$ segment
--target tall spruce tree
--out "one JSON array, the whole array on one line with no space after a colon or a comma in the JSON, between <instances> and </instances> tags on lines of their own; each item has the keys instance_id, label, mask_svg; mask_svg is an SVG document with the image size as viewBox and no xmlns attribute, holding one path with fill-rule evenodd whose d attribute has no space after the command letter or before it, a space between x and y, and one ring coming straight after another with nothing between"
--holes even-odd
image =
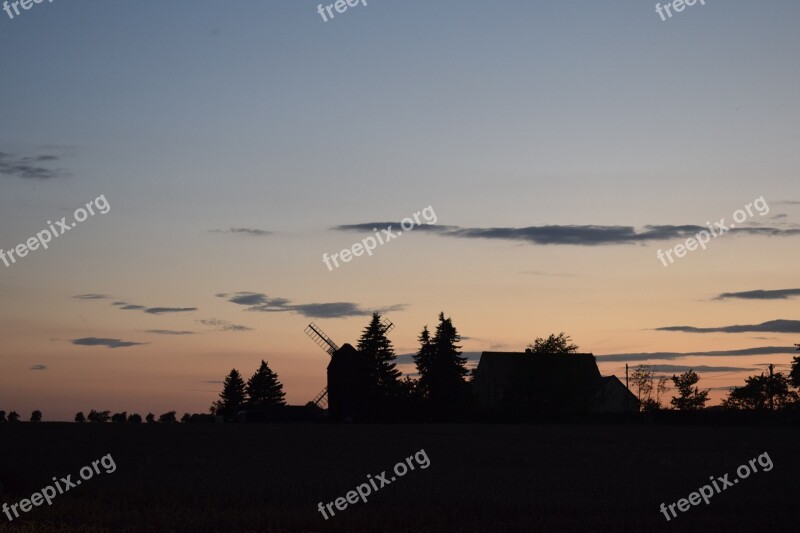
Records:
<instances>
[{"instance_id":1,"label":"tall spruce tree","mask_svg":"<svg viewBox=\"0 0 800 533\"><path fill-rule=\"evenodd\" d=\"M225 379L223 385L223 390L220 394L220 400L217 406L218 409L217 414L227 417L232 417L245 405L245 384L239 372L234 368Z\"/></svg>"},{"instance_id":2,"label":"tall spruce tree","mask_svg":"<svg viewBox=\"0 0 800 533\"><path fill-rule=\"evenodd\" d=\"M385 412L399 391L399 380L401 373L396 367L395 361L396 357L392 344L386 335L385 327L381 322L381 315L376 312L368 325L363 331L362 335L358 342L357 348L364 358L368 369L369 383L368 388L370 400L370 409L373 414L373 418L380 418Z\"/></svg>"},{"instance_id":3,"label":"tall spruce tree","mask_svg":"<svg viewBox=\"0 0 800 533\"><path fill-rule=\"evenodd\" d=\"M266 362L263 359L259 368L248 381L246 387L246 392L248 400L248 404L253 407L285 406L285 393L276 373L271 370Z\"/></svg>"},{"instance_id":4,"label":"tall spruce tree","mask_svg":"<svg viewBox=\"0 0 800 533\"><path fill-rule=\"evenodd\" d=\"M439 316L439 323L436 328L433 338L431 339L426 326L419 338L421 343L420 350L415 359L420 375L420 385L431 409L431 414L438 417L454 415L464 407L468 392L467 383L465 379L469 372L466 368L466 358L462 357L459 344L460 337L450 318L445 318L442 311Z\"/></svg>"},{"instance_id":5,"label":"tall spruce tree","mask_svg":"<svg viewBox=\"0 0 800 533\"><path fill-rule=\"evenodd\" d=\"M416 367L420 377L419 382L420 393L426 398L429 397L430 382L432 377L430 372L434 365L435 348L431 340L430 333L426 324L418 338L420 344L420 348L417 354L413 356Z\"/></svg>"}]
</instances>

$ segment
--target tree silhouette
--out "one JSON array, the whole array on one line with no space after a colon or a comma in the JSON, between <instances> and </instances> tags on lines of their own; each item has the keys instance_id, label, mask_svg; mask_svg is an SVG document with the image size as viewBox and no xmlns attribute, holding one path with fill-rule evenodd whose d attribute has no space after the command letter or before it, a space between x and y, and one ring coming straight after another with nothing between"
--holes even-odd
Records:
<instances>
[{"instance_id":1,"label":"tree silhouette","mask_svg":"<svg viewBox=\"0 0 800 533\"><path fill-rule=\"evenodd\" d=\"M572 339L563 332L556 335L552 334L546 339L539 337L535 339L533 344L529 344L526 350L529 353L540 353L551 354L556 353L561 354L576 353L578 349L577 345L571 343Z\"/></svg>"},{"instance_id":2,"label":"tree silhouette","mask_svg":"<svg viewBox=\"0 0 800 533\"><path fill-rule=\"evenodd\" d=\"M103 411L99 412L92 409L89 414L87 418L89 422L100 423L105 423L109 421L110 417L110 411Z\"/></svg>"},{"instance_id":3,"label":"tree silhouette","mask_svg":"<svg viewBox=\"0 0 800 533\"><path fill-rule=\"evenodd\" d=\"M651 366L641 364L636 367L630 378L633 387L637 392L637 397L640 403L640 410L647 411L658 410L662 408L661 401L661 396L670 389L667 384L668 380L666 376L659 377L657 383L655 381L655 372ZM656 393L655 399L653 396L654 389Z\"/></svg>"},{"instance_id":4,"label":"tree silhouette","mask_svg":"<svg viewBox=\"0 0 800 533\"><path fill-rule=\"evenodd\" d=\"M116 423L125 423L127 420L127 412L120 412L122 413L117 413L113 414L111 418L111 422Z\"/></svg>"},{"instance_id":5,"label":"tree silhouette","mask_svg":"<svg viewBox=\"0 0 800 533\"><path fill-rule=\"evenodd\" d=\"M672 405L679 410L699 410L704 408L708 396L709 390L701 391L694 386L699 380L699 376L691 369L679 376L673 375L672 380L678 390L678 396L671 399Z\"/></svg>"},{"instance_id":6,"label":"tree silhouette","mask_svg":"<svg viewBox=\"0 0 800 533\"><path fill-rule=\"evenodd\" d=\"M769 409L771 397L775 408L781 409L794 404L800 399L798 393L790 389L791 384L790 379L778 371L771 377L763 373L759 376L751 376L746 379L744 386L731 388L728 397L723 400L722 404L724 408L736 410L749 410L760 411Z\"/></svg>"},{"instance_id":7,"label":"tree silhouette","mask_svg":"<svg viewBox=\"0 0 800 533\"><path fill-rule=\"evenodd\" d=\"M74 421L77 423L83 423L87 420L83 412L77 412L75 416Z\"/></svg>"},{"instance_id":8,"label":"tree silhouette","mask_svg":"<svg viewBox=\"0 0 800 533\"><path fill-rule=\"evenodd\" d=\"M216 413L229 418L234 416L245 404L245 384L239 372L234 367L224 381L223 390L219 395L220 399Z\"/></svg>"},{"instance_id":9,"label":"tree silhouette","mask_svg":"<svg viewBox=\"0 0 800 533\"><path fill-rule=\"evenodd\" d=\"M34 410L31 415L30 420L30 422L40 422L42 419L42 414L40 410Z\"/></svg>"},{"instance_id":10,"label":"tree silhouette","mask_svg":"<svg viewBox=\"0 0 800 533\"><path fill-rule=\"evenodd\" d=\"M6 411L2 410L0 410L0 423L6 422Z\"/></svg>"},{"instance_id":11,"label":"tree silhouette","mask_svg":"<svg viewBox=\"0 0 800 533\"><path fill-rule=\"evenodd\" d=\"M466 367L466 358L461 356L460 345L460 337L450 318L445 318L442 311L439 316L439 323L432 339L425 327L419 338L421 344L420 350L415 358L420 375L419 382L422 394L426 397L434 417L455 415L459 409L463 409L467 399L468 389L465 377L468 373Z\"/></svg>"},{"instance_id":12,"label":"tree silhouette","mask_svg":"<svg viewBox=\"0 0 800 533\"><path fill-rule=\"evenodd\" d=\"M249 406L259 408L285 405L283 386L279 380L277 374L271 370L266 362L263 359L259 368L248 381L246 385L246 392Z\"/></svg>"},{"instance_id":13,"label":"tree silhouette","mask_svg":"<svg viewBox=\"0 0 800 533\"><path fill-rule=\"evenodd\" d=\"M372 315L371 321L363 331L358 343L357 348L364 358L367 368L369 378L368 393L370 409L374 416L383 414L399 391L399 380L401 373L396 367L395 361L396 357L392 344L386 335L385 327L381 322L381 315L377 312Z\"/></svg>"},{"instance_id":14,"label":"tree silhouette","mask_svg":"<svg viewBox=\"0 0 800 533\"><path fill-rule=\"evenodd\" d=\"M16 411L12 411L8 414L7 418L8 422L12 423L17 422L18 422L20 417L19 415Z\"/></svg>"},{"instance_id":15,"label":"tree silhouette","mask_svg":"<svg viewBox=\"0 0 800 533\"><path fill-rule=\"evenodd\" d=\"M794 356L791 366L791 371L789 377L791 384L795 387L800 388L800 356ZM800 351L800 344L796 344L798 351Z\"/></svg>"},{"instance_id":16,"label":"tree silhouette","mask_svg":"<svg viewBox=\"0 0 800 533\"><path fill-rule=\"evenodd\" d=\"M431 371L434 366L435 348L431 340L430 333L426 324L423 329L418 338L420 345L419 351L413 357L418 372L420 376L418 386L420 393L424 398L428 398L431 380Z\"/></svg>"},{"instance_id":17,"label":"tree silhouette","mask_svg":"<svg viewBox=\"0 0 800 533\"><path fill-rule=\"evenodd\" d=\"M128 423L134 423L139 424L142 422L142 418L139 414L135 413L128 417Z\"/></svg>"},{"instance_id":18,"label":"tree silhouette","mask_svg":"<svg viewBox=\"0 0 800 533\"><path fill-rule=\"evenodd\" d=\"M176 411L171 411L164 413L159 416L159 423L175 423L177 422L176 415Z\"/></svg>"},{"instance_id":19,"label":"tree silhouette","mask_svg":"<svg viewBox=\"0 0 800 533\"><path fill-rule=\"evenodd\" d=\"M152 413L148 413L145 418L146 422L149 424L155 423L155 415Z\"/></svg>"}]
</instances>

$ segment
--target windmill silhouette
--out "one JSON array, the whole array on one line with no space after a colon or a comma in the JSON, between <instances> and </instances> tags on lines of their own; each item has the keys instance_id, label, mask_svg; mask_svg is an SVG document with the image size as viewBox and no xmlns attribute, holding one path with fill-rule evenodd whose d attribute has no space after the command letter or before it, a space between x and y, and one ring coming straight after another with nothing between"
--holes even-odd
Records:
<instances>
[{"instance_id":1,"label":"windmill silhouette","mask_svg":"<svg viewBox=\"0 0 800 533\"><path fill-rule=\"evenodd\" d=\"M318 326L312 322L306 327L304 331L316 344L333 358L342 348L336 343ZM329 387L326 386L312 401L315 405L324 409L328 409L328 393ZM384 317L381 322L384 334L390 332L395 326L388 318ZM352 350L352 346L346 344L345 346Z\"/></svg>"}]
</instances>

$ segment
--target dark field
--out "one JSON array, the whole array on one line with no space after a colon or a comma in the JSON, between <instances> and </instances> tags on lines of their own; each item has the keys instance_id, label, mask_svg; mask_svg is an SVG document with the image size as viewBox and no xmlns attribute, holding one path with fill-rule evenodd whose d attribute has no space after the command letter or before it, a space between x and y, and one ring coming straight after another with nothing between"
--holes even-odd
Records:
<instances>
[{"instance_id":1,"label":"dark field","mask_svg":"<svg viewBox=\"0 0 800 533\"><path fill-rule=\"evenodd\" d=\"M0 513L0 531L476 531L797 531L800 490L800 430L786 427L752 427L443 425L385 426L186 424L140 425L0 424L0 503L13 504L50 484L53 476L78 478L80 468L110 453L118 470L98 475L11 523ZM770 471L751 474L749 478L711 498L711 504L694 506L668 523L659 510L660 503L675 503L708 482L711 475L736 477L736 467L767 451L775 467ZM318 502L329 503L365 482L367 474L378 475L423 448L430 459L430 467L413 471L325 521L317 509Z\"/></svg>"}]
</instances>

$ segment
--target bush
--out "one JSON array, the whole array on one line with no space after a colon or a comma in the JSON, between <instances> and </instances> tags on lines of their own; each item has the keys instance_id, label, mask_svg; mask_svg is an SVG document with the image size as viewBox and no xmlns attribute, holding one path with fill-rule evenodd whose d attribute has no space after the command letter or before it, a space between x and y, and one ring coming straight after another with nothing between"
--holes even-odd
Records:
<instances>
[{"instance_id":1,"label":"bush","mask_svg":"<svg viewBox=\"0 0 800 533\"><path fill-rule=\"evenodd\" d=\"M170 411L166 413L161 414L159 418L159 423L175 423L177 422L176 415L176 411Z\"/></svg>"},{"instance_id":2,"label":"bush","mask_svg":"<svg viewBox=\"0 0 800 533\"><path fill-rule=\"evenodd\" d=\"M99 412L94 410L91 410L87 418L89 422L100 423L105 423L109 421L110 417L110 412L109 410Z\"/></svg>"}]
</instances>

